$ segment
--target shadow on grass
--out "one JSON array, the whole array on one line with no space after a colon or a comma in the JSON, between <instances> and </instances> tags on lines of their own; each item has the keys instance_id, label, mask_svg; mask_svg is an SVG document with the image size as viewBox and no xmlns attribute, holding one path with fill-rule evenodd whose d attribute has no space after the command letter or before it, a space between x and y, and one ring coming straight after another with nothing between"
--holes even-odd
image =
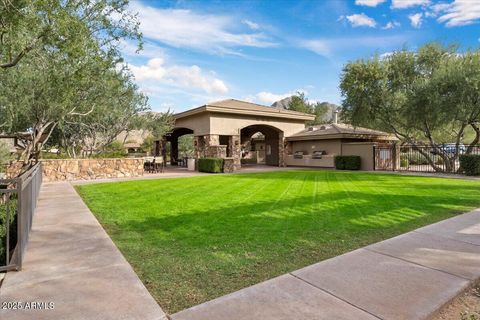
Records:
<instances>
[{"instance_id":1,"label":"shadow on grass","mask_svg":"<svg viewBox=\"0 0 480 320\"><path fill-rule=\"evenodd\" d=\"M158 216L149 216L143 220L128 220L117 226L124 230L144 234L162 231L183 241L190 239L202 239L197 245L223 240L250 240L263 238L268 234L278 239L275 235L281 234L288 238L302 240L305 231L315 229L319 232L348 235L344 232L356 232L360 234L381 229L399 229L399 233L406 229L398 227L404 225L409 228L414 228L446 218L480 205L480 189L477 199L465 200L453 195L445 196L423 195L373 195L367 192L359 192L355 191L330 193L329 197L320 198L312 203L312 197L306 196L278 200L260 201L233 206L223 206L215 208L206 207L200 210L189 210Z\"/></svg>"},{"instance_id":2,"label":"shadow on grass","mask_svg":"<svg viewBox=\"0 0 480 320\"><path fill-rule=\"evenodd\" d=\"M358 173L298 170L281 172L212 176L173 180L132 182L114 187L110 185L92 188L88 202L95 203L99 219L106 228L162 306L172 312L194 305L238 289L299 268L417 228L452 216L480 205L480 184L460 181L449 184L442 183L441 179L399 176ZM266 189L254 197L248 197L265 178L273 181L265 183ZM318 188L308 184L309 189L302 190L302 181L319 182ZM289 184L289 180L295 180L295 184Z\"/></svg>"}]
</instances>

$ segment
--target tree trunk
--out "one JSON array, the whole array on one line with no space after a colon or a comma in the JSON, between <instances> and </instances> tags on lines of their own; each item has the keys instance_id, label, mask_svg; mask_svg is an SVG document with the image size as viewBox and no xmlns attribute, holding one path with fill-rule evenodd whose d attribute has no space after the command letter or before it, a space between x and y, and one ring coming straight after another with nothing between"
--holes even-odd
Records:
<instances>
[{"instance_id":1,"label":"tree trunk","mask_svg":"<svg viewBox=\"0 0 480 320\"><path fill-rule=\"evenodd\" d=\"M466 154L471 154L473 151L475 146L479 144L480 140L480 127L475 123L471 123L470 125L473 129L475 131L476 135L474 139L469 145L466 151Z\"/></svg>"}]
</instances>

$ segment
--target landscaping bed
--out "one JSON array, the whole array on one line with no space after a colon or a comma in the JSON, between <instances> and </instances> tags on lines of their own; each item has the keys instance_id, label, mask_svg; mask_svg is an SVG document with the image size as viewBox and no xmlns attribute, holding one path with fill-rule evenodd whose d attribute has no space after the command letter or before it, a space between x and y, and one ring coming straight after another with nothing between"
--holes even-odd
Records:
<instances>
[{"instance_id":1,"label":"landscaping bed","mask_svg":"<svg viewBox=\"0 0 480 320\"><path fill-rule=\"evenodd\" d=\"M165 179L84 185L76 187L80 194L164 310L172 313L296 269L464 212L480 206L480 182L463 180L355 172L292 170L262 173L202 176L187 178Z\"/></svg>"}]
</instances>

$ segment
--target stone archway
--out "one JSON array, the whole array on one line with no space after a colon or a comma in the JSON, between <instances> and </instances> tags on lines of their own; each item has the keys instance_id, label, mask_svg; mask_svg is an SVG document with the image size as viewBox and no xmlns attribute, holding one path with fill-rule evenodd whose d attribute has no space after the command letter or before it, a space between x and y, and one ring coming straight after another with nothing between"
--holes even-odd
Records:
<instances>
[{"instance_id":1,"label":"stone archway","mask_svg":"<svg viewBox=\"0 0 480 320\"><path fill-rule=\"evenodd\" d=\"M264 142L265 164L272 166L284 166L284 135L283 131L272 126L260 124L246 126L240 130L240 140L243 148L254 145L261 145L260 141L253 142L252 137L259 133L263 136ZM245 152L259 152L262 150L244 150L243 154L245 155Z\"/></svg>"},{"instance_id":2,"label":"stone archway","mask_svg":"<svg viewBox=\"0 0 480 320\"><path fill-rule=\"evenodd\" d=\"M170 142L170 161L171 165L177 165L179 160L178 155L178 138L184 135L190 134L194 134L194 130L188 128L182 127L177 127L179 128L174 128L171 133L170 133L165 136L165 140L166 142ZM165 158L166 154L166 148L164 147L162 151L162 154Z\"/></svg>"}]
</instances>

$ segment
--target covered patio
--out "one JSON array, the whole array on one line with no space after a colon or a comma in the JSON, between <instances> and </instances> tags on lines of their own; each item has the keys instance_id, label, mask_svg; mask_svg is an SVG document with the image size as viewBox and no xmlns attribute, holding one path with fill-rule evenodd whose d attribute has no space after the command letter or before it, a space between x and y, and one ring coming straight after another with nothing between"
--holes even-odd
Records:
<instances>
[{"instance_id":1,"label":"covered patio","mask_svg":"<svg viewBox=\"0 0 480 320\"><path fill-rule=\"evenodd\" d=\"M285 137L289 136L304 129L306 121L313 120L313 115L282 109L264 106L243 101L229 99L207 104L175 115L175 127L169 134L164 137L164 143L156 142L155 152L157 156L163 155L165 159L167 154L166 142L170 142L170 164L174 166L179 164L178 140L182 135L193 134L194 159L209 157L224 158L224 172L231 172L239 170L242 166L242 162L249 163L241 160L250 156L255 153L255 162L250 164L262 164L279 167L285 166L284 152L285 144ZM257 147L262 150L254 149Z\"/></svg>"}]
</instances>

